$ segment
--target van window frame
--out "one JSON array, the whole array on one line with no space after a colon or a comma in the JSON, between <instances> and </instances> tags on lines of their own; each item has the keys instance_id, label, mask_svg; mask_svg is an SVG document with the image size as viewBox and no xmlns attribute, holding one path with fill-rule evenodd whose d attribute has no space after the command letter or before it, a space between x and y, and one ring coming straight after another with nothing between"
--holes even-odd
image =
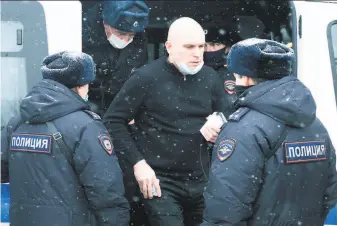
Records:
<instances>
[{"instance_id":1,"label":"van window frame","mask_svg":"<svg viewBox=\"0 0 337 226\"><path fill-rule=\"evenodd\" d=\"M336 108L337 106L337 67L336 63L334 59L335 54L337 55L334 51L333 47L332 32L331 30L332 26L337 26L337 20L334 20L330 22L327 27L327 35L328 45L330 60L331 68L332 72L332 76L334 87L335 98L336 104Z\"/></svg>"},{"instance_id":2,"label":"van window frame","mask_svg":"<svg viewBox=\"0 0 337 226\"><path fill-rule=\"evenodd\" d=\"M291 13L291 18L290 18L292 25L292 42L293 46L292 49L294 50L295 60L292 69L292 75L296 77L298 77L298 59L297 44L298 30L297 25L298 27L297 17L297 13L295 5L296 4L292 1L288 1Z\"/></svg>"}]
</instances>

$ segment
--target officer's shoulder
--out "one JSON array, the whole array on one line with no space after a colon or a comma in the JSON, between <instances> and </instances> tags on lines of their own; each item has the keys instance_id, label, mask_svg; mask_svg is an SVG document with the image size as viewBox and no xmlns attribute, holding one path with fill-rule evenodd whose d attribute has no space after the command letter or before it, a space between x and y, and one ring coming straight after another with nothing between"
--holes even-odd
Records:
<instances>
[{"instance_id":1,"label":"officer's shoulder","mask_svg":"<svg viewBox=\"0 0 337 226\"><path fill-rule=\"evenodd\" d=\"M99 131L105 131L106 129L104 125L100 116L96 113L92 111L88 110L83 110L78 112L77 113L78 118L76 123L79 127L80 131L84 132L82 131L89 130L94 132L92 133L95 133Z\"/></svg>"},{"instance_id":2,"label":"officer's shoulder","mask_svg":"<svg viewBox=\"0 0 337 226\"><path fill-rule=\"evenodd\" d=\"M273 125L280 122L270 116L263 114L255 110L248 107L240 107L233 113L228 117L228 121L231 122L239 122L247 124L247 123L252 126L258 126L262 124L268 124Z\"/></svg>"},{"instance_id":3,"label":"officer's shoulder","mask_svg":"<svg viewBox=\"0 0 337 226\"><path fill-rule=\"evenodd\" d=\"M63 125L75 126L81 130L85 128L89 124L97 122L98 123L102 123L101 121L101 117L95 113L89 110L81 110L69 114L57 120L58 122L60 119L60 123L62 122ZM68 122L68 121L72 123L63 123L64 121Z\"/></svg>"},{"instance_id":4,"label":"officer's shoulder","mask_svg":"<svg viewBox=\"0 0 337 226\"><path fill-rule=\"evenodd\" d=\"M96 113L92 111L88 110L84 110L85 113L90 116L91 119L96 120L101 120L101 117Z\"/></svg>"},{"instance_id":5,"label":"officer's shoulder","mask_svg":"<svg viewBox=\"0 0 337 226\"><path fill-rule=\"evenodd\" d=\"M247 113L251 111L251 109L247 107L242 107L238 109L228 117L228 121L237 122L241 121L247 114Z\"/></svg>"}]
</instances>

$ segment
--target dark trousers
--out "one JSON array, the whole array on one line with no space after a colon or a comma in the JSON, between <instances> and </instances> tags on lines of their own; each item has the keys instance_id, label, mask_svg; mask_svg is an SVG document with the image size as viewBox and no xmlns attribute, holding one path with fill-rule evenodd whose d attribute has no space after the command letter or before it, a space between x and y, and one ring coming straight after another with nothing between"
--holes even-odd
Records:
<instances>
[{"instance_id":1,"label":"dark trousers","mask_svg":"<svg viewBox=\"0 0 337 226\"><path fill-rule=\"evenodd\" d=\"M138 184L133 174L133 168L125 169L123 166L124 170L124 178L125 196L129 202L130 206L130 219L129 226L149 226L149 224L147 220L147 217L144 210L144 206L142 200L142 195L139 188Z\"/></svg>"},{"instance_id":2,"label":"dark trousers","mask_svg":"<svg viewBox=\"0 0 337 226\"><path fill-rule=\"evenodd\" d=\"M199 226L202 222L202 218L204 207L203 191L206 184L206 179L204 178L187 179L183 181L167 177L161 177L157 175L158 179L160 179L160 185L162 193L162 198L155 197L152 199L143 199L143 201L148 220L151 226Z\"/></svg>"}]
</instances>

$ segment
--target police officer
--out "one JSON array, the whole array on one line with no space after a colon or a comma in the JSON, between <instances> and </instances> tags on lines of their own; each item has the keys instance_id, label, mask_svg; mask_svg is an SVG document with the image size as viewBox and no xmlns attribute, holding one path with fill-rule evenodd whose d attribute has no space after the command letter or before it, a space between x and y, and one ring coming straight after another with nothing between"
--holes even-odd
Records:
<instances>
[{"instance_id":1,"label":"police officer","mask_svg":"<svg viewBox=\"0 0 337 226\"><path fill-rule=\"evenodd\" d=\"M253 38L236 43L231 49L228 56L228 68L235 75L236 84L246 88L235 104L237 111L229 117L229 121L220 132L213 151L211 168L207 188L204 193L206 207L202 226L229 225L299 225L322 226L330 208L334 207L337 201L337 190L336 157L328 132L316 116L316 104L310 91L295 77L291 73L291 68L294 57L294 51L283 44L273 41Z\"/></svg>"},{"instance_id":2,"label":"police officer","mask_svg":"<svg viewBox=\"0 0 337 226\"><path fill-rule=\"evenodd\" d=\"M227 64L227 56L230 49L232 45L240 40L239 36L233 31L229 31L225 28L221 26L216 23L213 23L213 26L205 29L205 35L206 43L204 55L204 59L205 65L209 66L216 70L223 81L223 89L226 94L227 101L233 104L237 98L236 94L235 79L233 74L228 71ZM233 108L229 108L229 112L224 112L225 116L226 115L233 113Z\"/></svg>"},{"instance_id":3,"label":"police officer","mask_svg":"<svg viewBox=\"0 0 337 226\"><path fill-rule=\"evenodd\" d=\"M2 171L2 182L10 182L10 191L11 201L10 216L11 226L35 226L58 225L66 226L101 225L128 225L129 219L129 205L124 196L124 190L121 171L112 145L111 138L98 115L90 111L87 102L88 84L94 80L95 70L92 58L87 54L75 52L60 52L44 58L41 70L44 79L35 86L22 101L20 105L20 115L12 119L7 126L1 131Z\"/></svg>"},{"instance_id":4,"label":"police officer","mask_svg":"<svg viewBox=\"0 0 337 226\"><path fill-rule=\"evenodd\" d=\"M83 52L92 56L95 62L97 71L95 81L90 85L89 94L89 103L93 111L102 115L104 114L113 99L124 83L129 77L133 70L145 64L148 58L147 47L147 41L144 29L148 26L149 18L149 9L143 1L119 1L109 0L95 5L84 13L83 24Z\"/></svg>"}]
</instances>

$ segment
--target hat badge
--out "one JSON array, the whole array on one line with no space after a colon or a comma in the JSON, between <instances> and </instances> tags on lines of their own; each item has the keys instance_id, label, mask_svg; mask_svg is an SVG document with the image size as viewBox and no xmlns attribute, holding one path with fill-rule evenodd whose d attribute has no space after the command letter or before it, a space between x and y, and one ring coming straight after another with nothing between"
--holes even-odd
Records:
<instances>
[{"instance_id":1,"label":"hat badge","mask_svg":"<svg viewBox=\"0 0 337 226\"><path fill-rule=\"evenodd\" d=\"M135 27L139 26L138 25L138 21L135 21L133 25Z\"/></svg>"}]
</instances>

